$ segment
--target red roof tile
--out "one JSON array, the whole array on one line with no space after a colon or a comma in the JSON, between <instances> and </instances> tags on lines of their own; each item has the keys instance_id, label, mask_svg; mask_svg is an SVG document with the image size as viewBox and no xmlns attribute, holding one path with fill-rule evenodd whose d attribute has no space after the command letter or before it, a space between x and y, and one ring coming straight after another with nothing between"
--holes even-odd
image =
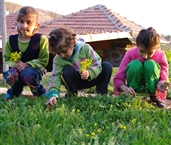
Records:
<instances>
[{"instance_id":1,"label":"red roof tile","mask_svg":"<svg viewBox=\"0 0 171 145\"><path fill-rule=\"evenodd\" d=\"M40 27L40 32L46 35L48 35L50 31L60 26L64 26L72 28L77 35L85 35L113 33L119 33L126 32L131 33L132 37L136 37L139 31L144 28L141 25L137 24L132 21L128 20L127 18L120 15L107 8L106 6L102 5L95 5L97 6L90 7L86 9L67 15L64 16L42 24L41 29Z\"/></svg>"},{"instance_id":2,"label":"red roof tile","mask_svg":"<svg viewBox=\"0 0 171 145\"><path fill-rule=\"evenodd\" d=\"M126 38L133 40L135 39L139 31L144 28L140 25L130 20L107 8L106 6L102 5L95 5L95 6L69 14L59 18L53 19L39 11L39 21L41 25L39 31L41 33L45 35L47 35L54 29L60 26L64 26L72 28L76 34L80 37L84 38L87 41L95 41L111 39ZM14 13L10 15L7 15L7 35L15 34L16 30L14 29L15 25L15 20L17 13Z\"/></svg>"},{"instance_id":3,"label":"red roof tile","mask_svg":"<svg viewBox=\"0 0 171 145\"><path fill-rule=\"evenodd\" d=\"M12 13L6 16L6 22L7 30L7 34L8 36L12 34L16 34L17 32L15 29L15 25L16 19L18 12L19 11ZM45 22L48 21L52 20L53 18L47 15L39 10L38 9L39 17L38 15L38 20L40 24L40 25ZM0 28L1 30L1 26L0 24ZM0 34L1 36L1 32Z\"/></svg>"}]
</instances>

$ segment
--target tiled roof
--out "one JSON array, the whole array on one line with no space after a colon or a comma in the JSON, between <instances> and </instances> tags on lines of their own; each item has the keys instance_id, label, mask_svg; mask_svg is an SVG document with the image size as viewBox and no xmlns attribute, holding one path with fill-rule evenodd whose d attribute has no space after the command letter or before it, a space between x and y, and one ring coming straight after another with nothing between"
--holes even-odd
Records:
<instances>
[{"instance_id":1,"label":"tiled roof","mask_svg":"<svg viewBox=\"0 0 171 145\"><path fill-rule=\"evenodd\" d=\"M15 25L16 19L18 12L19 11L12 13L6 16L6 22L7 30L7 34L8 36L12 34L16 34L17 31L15 29ZM38 15L38 20L40 24L40 25L44 22L52 20L53 18L45 14L39 10L38 9L39 17ZM1 30L1 26L0 24L0 28ZM1 32L0 34L1 36Z\"/></svg>"},{"instance_id":2,"label":"tiled roof","mask_svg":"<svg viewBox=\"0 0 171 145\"><path fill-rule=\"evenodd\" d=\"M79 39L79 37L84 38L86 42L95 41L106 40L123 38L127 38L134 41L139 31L144 28L140 25L130 20L123 16L122 16L103 5L97 5L72 13L68 15L65 15L59 18L54 19L38 10L39 14L39 19L40 27L39 32L45 35L47 35L54 29L60 26L64 26L72 28L74 31L78 36ZM13 13L6 16L7 26L7 36L11 35L16 33L15 26L15 20L17 15L17 11L16 13ZM161 40L163 41L163 37Z\"/></svg>"},{"instance_id":3,"label":"tiled roof","mask_svg":"<svg viewBox=\"0 0 171 145\"><path fill-rule=\"evenodd\" d=\"M77 35L86 36L88 35L92 37L92 35L96 35L99 37L101 36L98 34L107 34L108 36L111 34L126 34L130 34L133 38L137 36L138 32L144 28L140 25L134 22L129 20L125 17L122 16L107 8L106 6L102 5L95 5L97 6L90 7L86 9L67 15L63 16L64 17L59 18L43 23L40 29L40 32L46 35L48 35L50 31L60 26L64 26L72 28ZM123 35L126 36L128 35Z\"/></svg>"}]
</instances>

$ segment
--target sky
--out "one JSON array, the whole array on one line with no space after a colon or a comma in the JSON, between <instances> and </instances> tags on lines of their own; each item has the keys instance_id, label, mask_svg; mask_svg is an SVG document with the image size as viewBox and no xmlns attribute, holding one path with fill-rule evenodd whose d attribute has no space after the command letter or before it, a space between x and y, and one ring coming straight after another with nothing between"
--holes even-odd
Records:
<instances>
[{"instance_id":1,"label":"sky","mask_svg":"<svg viewBox=\"0 0 171 145\"><path fill-rule=\"evenodd\" d=\"M83 9L88 9L86 8L91 7L99 4L104 5L109 9L110 9L115 12L138 24L139 24L143 27L147 28L153 26L159 34L170 35L171 35L171 7L170 0L40 0L5 0L5 1L19 4L23 6L32 6L36 8L39 8L55 12L59 14L66 15L75 12L77 12Z\"/></svg>"}]
</instances>

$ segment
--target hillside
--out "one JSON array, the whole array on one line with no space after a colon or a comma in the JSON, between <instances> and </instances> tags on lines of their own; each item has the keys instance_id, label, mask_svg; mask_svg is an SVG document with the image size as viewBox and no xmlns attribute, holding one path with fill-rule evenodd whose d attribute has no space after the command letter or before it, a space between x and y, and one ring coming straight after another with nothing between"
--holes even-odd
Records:
<instances>
[{"instance_id":1,"label":"hillside","mask_svg":"<svg viewBox=\"0 0 171 145\"><path fill-rule=\"evenodd\" d=\"M17 11L22 7L24 6L10 2L5 2L6 7L6 11L10 12L8 13L10 14ZM49 16L53 18L58 18L62 16L62 15L55 13L54 12L41 9L37 9Z\"/></svg>"}]
</instances>

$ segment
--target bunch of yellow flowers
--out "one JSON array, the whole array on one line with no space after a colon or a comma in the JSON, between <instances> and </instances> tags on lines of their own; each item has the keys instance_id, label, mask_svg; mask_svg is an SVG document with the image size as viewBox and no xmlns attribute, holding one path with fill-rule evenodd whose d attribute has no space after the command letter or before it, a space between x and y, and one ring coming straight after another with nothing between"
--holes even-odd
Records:
<instances>
[{"instance_id":1,"label":"bunch of yellow flowers","mask_svg":"<svg viewBox=\"0 0 171 145\"><path fill-rule=\"evenodd\" d=\"M18 62L21 58L22 54L21 52L14 51L16 52L12 52L10 58L11 56L10 60L14 62Z\"/></svg>"},{"instance_id":2,"label":"bunch of yellow flowers","mask_svg":"<svg viewBox=\"0 0 171 145\"><path fill-rule=\"evenodd\" d=\"M91 65L92 64L92 60L88 59L86 59L80 63L80 71L83 72L88 69Z\"/></svg>"}]
</instances>

